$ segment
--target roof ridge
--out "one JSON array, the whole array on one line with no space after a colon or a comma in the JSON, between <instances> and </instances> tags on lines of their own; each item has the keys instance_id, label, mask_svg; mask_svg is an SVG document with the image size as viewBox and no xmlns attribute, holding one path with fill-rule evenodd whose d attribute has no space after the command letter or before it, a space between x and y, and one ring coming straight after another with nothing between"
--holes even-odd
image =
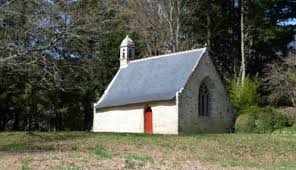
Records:
<instances>
[{"instance_id":1,"label":"roof ridge","mask_svg":"<svg viewBox=\"0 0 296 170\"><path fill-rule=\"evenodd\" d=\"M201 51L206 49L206 47L205 47L203 48L202 48L190 50L183 51L171 53L161 55L148 57L147 58L143 58L130 61L129 63L133 63L138 62L149 60L161 58L168 57L176 54L180 54L187 53L195 51Z\"/></svg>"}]
</instances>

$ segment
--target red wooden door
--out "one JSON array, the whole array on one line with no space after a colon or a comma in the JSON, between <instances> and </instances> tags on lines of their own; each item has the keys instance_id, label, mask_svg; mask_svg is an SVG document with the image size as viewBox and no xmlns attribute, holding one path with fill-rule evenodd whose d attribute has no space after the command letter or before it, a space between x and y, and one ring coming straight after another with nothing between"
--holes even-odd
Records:
<instances>
[{"instance_id":1,"label":"red wooden door","mask_svg":"<svg viewBox=\"0 0 296 170\"><path fill-rule=\"evenodd\" d=\"M153 115L152 112L151 108L147 108L145 111L144 116L144 132L147 134L152 134L153 132L153 125L152 120L153 122L152 115Z\"/></svg>"}]
</instances>

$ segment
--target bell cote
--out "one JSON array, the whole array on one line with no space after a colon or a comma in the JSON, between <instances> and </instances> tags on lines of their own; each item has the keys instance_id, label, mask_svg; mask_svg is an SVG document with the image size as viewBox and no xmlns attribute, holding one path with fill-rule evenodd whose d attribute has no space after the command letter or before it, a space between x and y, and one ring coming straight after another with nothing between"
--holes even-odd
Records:
<instances>
[{"instance_id":1,"label":"bell cote","mask_svg":"<svg viewBox=\"0 0 296 170\"><path fill-rule=\"evenodd\" d=\"M129 38L128 34L122 42L120 46L120 67L126 67L130 60L134 59L135 55L135 46L133 40Z\"/></svg>"}]
</instances>

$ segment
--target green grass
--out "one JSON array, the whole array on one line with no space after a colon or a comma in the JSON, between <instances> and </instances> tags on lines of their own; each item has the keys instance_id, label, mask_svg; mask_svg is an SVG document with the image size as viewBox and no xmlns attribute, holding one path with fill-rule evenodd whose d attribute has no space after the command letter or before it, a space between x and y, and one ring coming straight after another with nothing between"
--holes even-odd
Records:
<instances>
[{"instance_id":1,"label":"green grass","mask_svg":"<svg viewBox=\"0 0 296 170\"><path fill-rule=\"evenodd\" d=\"M89 154L98 161L102 161L107 160L111 162L115 161L122 160L125 168L138 168L156 165L165 166L162 162L174 162L174 164L181 166L184 162L197 160L209 164L224 167L236 167L266 169L296 169L296 133L295 127L276 131L270 134L203 134L179 136L171 135L158 135L126 134L95 133L79 132L57 132L53 133L37 132L28 133L22 132L0 133L0 153L13 153L17 152L34 153L33 151L48 153L55 152L68 152ZM160 159L156 158L157 155L162 155Z\"/></svg>"},{"instance_id":2,"label":"green grass","mask_svg":"<svg viewBox=\"0 0 296 170\"><path fill-rule=\"evenodd\" d=\"M0 145L0 152L3 151L18 151L23 150L28 147L24 144L20 144L16 143L16 144Z\"/></svg>"},{"instance_id":3,"label":"green grass","mask_svg":"<svg viewBox=\"0 0 296 170\"><path fill-rule=\"evenodd\" d=\"M148 162L153 162L153 158L150 156L142 156L130 154L131 155L126 156L125 159L128 160L136 160Z\"/></svg>"},{"instance_id":4,"label":"green grass","mask_svg":"<svg viewBox=\"0 0 296 170\"><path fill-rule=\"evenodd\" d=\"M101 146L99 146L95 147L89 148L90 152L91 153L95 155L98 159L107 159L111 158L110 154L108 152L105 148Z\"/></svg>"},{"instance_id":5,"label":"green grass","mask_svg":"<svg viewBox=\"0 0 296 170\"><path fill-rule=\"evenodd\" d=\"M296 133L296 125L292 126L294 127L290 127L277 130L272 133L276 134L285 135L290 135L288 136L294 135L295 137Z\"/></svg>"},{"instance_id":6,"label":"green grass","mask_svg":"<svg viewBox=\"0 0 296 170\"><path fill-rule=\"evenodd\" d=\"M21 170L31 170L31 169L28 164L23 164L21 168Z\"/></svg>"},{"instance_id":7,"label":"green grass","mask_svg":"<svg viewBox=\"0 0 296 170\"><path fill-rule=\"evenodd\" d=\"M68 166L57 166L52 169L56 170L79 170L80 168L74 165L70 165Z\"/></svg>"},{"instance_id":8,"label":"green grass","mask_svg":"<svg viewBox=\"0 0 296 170\"><path fill-rule=\"evenodd\" d=\"M126 156L125 157L125 168L131 169L140 168L144 166L149 162L152 163L154 163L154 161L152 157L151 156L139 155L130 154Z\"/></svg>"}]
</instances>

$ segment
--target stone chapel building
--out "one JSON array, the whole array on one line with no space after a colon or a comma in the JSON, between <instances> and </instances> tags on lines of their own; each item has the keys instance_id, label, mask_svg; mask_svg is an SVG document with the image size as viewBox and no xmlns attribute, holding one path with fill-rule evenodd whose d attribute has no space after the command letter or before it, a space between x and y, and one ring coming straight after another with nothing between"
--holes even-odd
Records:
<instances>
[{"instance_id":1,"label":"stone chapel building","mask_svg":"<svg viewBox=\"0 0 296 170\"><path fill-rule=\"evenodd\" d=\"M232 128L234 115L231 106L228 95L212 61L207 52L206 48L191 50L136 60L132 60L135 56L135 46L132 40L127 36L122 42L120 48L120 68L103 95L98 102L94 104L93 129L94 132L123 132L132 133L165 134L205 133L227 132Z\"/></svg>"}]
</instances>

